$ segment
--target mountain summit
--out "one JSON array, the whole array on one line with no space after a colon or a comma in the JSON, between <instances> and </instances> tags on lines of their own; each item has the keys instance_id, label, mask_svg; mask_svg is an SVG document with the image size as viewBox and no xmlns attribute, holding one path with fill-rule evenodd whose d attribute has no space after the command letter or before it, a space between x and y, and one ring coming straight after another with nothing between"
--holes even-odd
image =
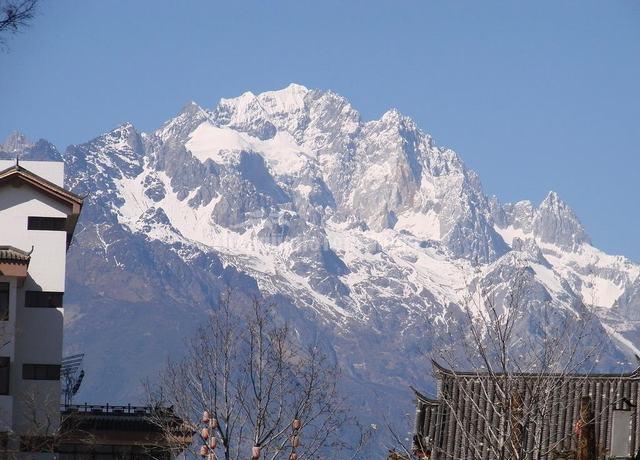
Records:
<instances>
[{"instance_id":1,"label":"mountain summit","mask_svg":"<svg viewBox=\"0 0 640 460\"><path fill-rule=\"evenodd\" d=\"M84 350L89 379L79 398L122 399L140 394L136 382L160 368L168 351L179 354L184 338L217 303L219 293L229 285L239 291L269 297L277 304L277 316L293 325L302 342L323 345L343 368L352 397L363 416L376 416L376 395L383 392L386 402L400 410L409 406L408 384L423 385L430 373L426 356L447 333L446 325L460 317L465 298L491 286L507 285L518 268L528 267L532 316L542 302L548 304L560 315L580 315L586 304L597 310L599 323L594 333L612 345L603 348L603 366L640 352L634 344L639 342L640 268L623 257L607 255L593 246L574 212L552 192L538 207L527 201L506 204L485 195L478 174L467 168L457 153L438 145L409 118L394 110L367 122L344 96L292 84L284 89L223 99L211 110L191 102L156 131L141 133L128 123L85 143L71 146L64 153L70 187L87 198L80 226L70 252L66 347L71 351Z\"/></svg>"},{"instance_id":2,"label":"mountain summit","mask_svg":"<svg viewBox=\"0 0 640 460\"><path fill-rule=\"evenodd\" d=\"M552 190L541 204L532 223L534 232L541 241L549 243L553 243L566 249L577 250L584 243L590 243L590 240L577 217L568 205L561 200L556 193Z\"/></svg>"},{"instance_id":3,"label":"mountain summit","mask_svg":"<svg viewBox=\"0 0 640 460\"><path fill-rule=\"evenodd\" d=\"M54 145L45 140L41 139L34 143L29 140L26 135L18 131L15 131L7 137L4 143L0 144L0 158L9 159L14 159L18 158L24 160L43 160L62 161L62 157Z\"/></svg>"},{"instance_id":4,"label":"mountain summit","mask_svg":"<svg viewBox=\"0 0 640 460\"><path fill-rule=\"evenodd\" d=\"M18 154L27 149L33 147L33 144L27 139L26 135L19 131L15 131L8 136L5 140L4 143L0 144L0 150L9 153L14 153Z\"/></svg>"}]
</instances>

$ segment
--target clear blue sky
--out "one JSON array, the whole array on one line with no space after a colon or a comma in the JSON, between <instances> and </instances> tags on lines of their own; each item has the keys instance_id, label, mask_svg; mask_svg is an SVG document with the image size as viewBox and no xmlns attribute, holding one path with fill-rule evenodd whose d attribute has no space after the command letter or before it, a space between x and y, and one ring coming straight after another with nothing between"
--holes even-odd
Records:
<instances>
[{"instance_id":1,"label":"clear blue sky","mask_svg":"<svg viewBox=\"0 0 640 460\"><path fill-rule=\"evenodd\" d=\"M539 203L552 188L574 208L599 248L640 259L640 0L513 1L224 1L101 1L43 0L40 13L29 30L8 39L8 50L0 53L0 138L18 128L33 138L46 137L63 150L69 143L81 143L127 120L142 130L153 130L191 99L211 108L220 97L231 97L248 90L259 92L297 82L313 88L332 89L344 95L369 119L378 117L391 106L410 116L440 144L454 148L481 177L487 192L507 201L527 198Z\"/></svg>"}]
</instances>

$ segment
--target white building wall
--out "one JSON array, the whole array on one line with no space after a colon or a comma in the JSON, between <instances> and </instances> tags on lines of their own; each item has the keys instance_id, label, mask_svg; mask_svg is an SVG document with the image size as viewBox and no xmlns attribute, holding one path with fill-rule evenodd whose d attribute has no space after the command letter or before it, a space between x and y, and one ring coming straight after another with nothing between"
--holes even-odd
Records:
<instances>
[{"instance_id":1,"label":"white building wall","mask_svg":"<svg viewBox=\"0 0 640 460\"><path fill-rule=\"evenodd\" d=\"M21 288L15 286L13 304L14 308L10 313L10 320L6 326L14 330L15 335L11 345L0 349L0 356L11 356L11 397L0 397L0 425L7 414L13 412L11 417L13 428L17 433L34 434L33 420L25 416L35 404L39 408L41 420L53 422L52 430L56 428L59 420L60 380L26 380L22 379L23 364L60 364L62 357L63 319L63 308L24 308L24 290L64 292L66 263L67 235L65 231L55 231L27 230L28 216L49 217L67 217L71 210L68 206L24 183L18 187L7 185L0 188L0 245L10 245L25 251L33 250L28 270L28 276ZM63 181L63 164L54 162L25 162L20 166L62 187ZM0 171L15 165L13 161L0 161Z\"/></svg>"},{"instance_id":2,"label":"white building wall","mask_svg":"<svg viewBox=\"0 0 640 460\"><path fill-rule=\"evenodd\" d=\"M15 354L15 328L17 308L17 282L16 278L0 276L0 283L8 283L10 287L9 290L9 316L8 321L0 321L0 356L9 356L13 361Z\"/></svg>"},{"instance_id":3,"label":"white building wall","mask_svg":"<svg viewBox=\"0 0 640 460\"><path fill-rule=\"evenodd\" d=\"M9 317L8 321L0 321L0 356L9 357L11 363L15 362L15 334L17 291L17 280L14 278L0 276L0 282L9 284ZM10 391L10 395L0 395L0 431L8 431L12 428L13 422L13 396ZM9 379L13 378L13 368ZM9 384L13 387L13 383Z\"/></svg>"},{"instance_id":4,"label":"white building wall","mask_svg":"<svg viewBox=\"0 0 640 460\"><path fill-rule=\"evenodd\" d=\"M60 162L44 161L22 161L18 164L24 168L46 180L55 184L63 188L64 176L64 163ZM15 160L0 160L0 172L16 165Z\"/></svg>"}]
</instances>

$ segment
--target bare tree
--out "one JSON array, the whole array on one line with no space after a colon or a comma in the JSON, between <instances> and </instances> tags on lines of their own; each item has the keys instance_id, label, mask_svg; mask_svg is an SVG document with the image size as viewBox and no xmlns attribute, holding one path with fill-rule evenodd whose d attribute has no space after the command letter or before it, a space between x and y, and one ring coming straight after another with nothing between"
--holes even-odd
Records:
<instances>
[{"instance_id":1,"label":"bare tree","mask_svg":"<svg viewBox=\"0 0 640 460\"><path fill-rule=\"evenodd\" d=\"M90 446L95 444L95 437L90 433L82 429L70 414L61 414L59 410L60 394L56 391L47 390L43 391L35 387L21 391L19 407L22 423L18 432L10 431L4 432L6 436L3 440L3 445L0 451L1 458L8 459L33 459L42 458L43 454L54 454L61 443L71 437L78 439L80 443Z\"/></svg>"},{"instance_id":2,"label":"bare tree","mask_svg":"<svg viewBox=\"0 0 640 460\"><path fill-rule=\"evenodd\" d=\"M388 431L391 437L388 447L388 455L387 460L419 460L424 459L428 450L428 446L426 446L420 436L414 434L411 439L403 436L394 425L386 421L385 424ZM422 457L420 453L424 454Z\"/></svg>"},{"instance_id":3,"label":"bare tree","mask_svg":"<svg viewBox=\"0 0 640 460\"><path fill-rule=\"evenodd\" d=\"M433 360L445 364L440 368L434 363L439 379L439 403L443 405L449 436L448 445L440 448L436 440L420 437L413 442L413 450L403 449L406 458L514 459L541 458L575 449L575 436L572 429L567 430L578 417L571 412L580 405L580 398L588 393L587 374L593 370L603 345L594 332L598 326L591 311L582 304L561 311L533 289L539 289L529 268L521 268L507 283L476 287L477 294L467 298L462 307L462 317L449 328L449 344L438 348Z\"/></svg>"},{"instance_id":4,"label":"bare tree","mask_svg":"<svg viewBox=\"0 0 640 460\"><path fill-rule=\"evenodd\" d=\"M287 325L278 325L272 315L271 306L257 299L252 300L247 316L238 317L231 293L226 293L189 345L185 357L178 362L170 362L162 374L159 385L149 393L153 404L171 405L175 414L188 422L194 431L198 431L197 440L190 448L192 452L211 458L238 459L285 459L346 458L342 450L346 448L340 432L348 419L344 402L337 389L340 373L318 346L299 347L294 339L294 331ZM175 430L169 429L166 436L171 436Z\"/></svg>"},{"instance_id":5,"label":"bare tree","mask_svg":"<svg viewBox=\"0 0 640 460\"><path fill-rule=\"evenodd\" d=\"M15 33L29 24L35 14L38 0L0 0L0 44L4 42L2 35L6 33Z\"/></svg>"}]
</instances>

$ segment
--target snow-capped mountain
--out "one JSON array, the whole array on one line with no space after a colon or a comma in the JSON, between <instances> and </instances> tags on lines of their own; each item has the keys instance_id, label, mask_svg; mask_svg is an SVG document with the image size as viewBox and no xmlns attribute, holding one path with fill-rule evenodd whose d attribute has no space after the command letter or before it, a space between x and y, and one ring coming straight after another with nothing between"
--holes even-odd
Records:
<instances>
[{"instance_id":1,"label":"snow-capped mountain","mask_svg":"<svg viewBox=\"0 0 640 460\"><path fill-rule=\"evenodd\" d=\"M168 352L179 353L182 342L228 284L249 294L259 292L277 302L279 316L294 325L302 341L320 341L341 365L361 413L373 416L383 393L384 404L402 409L411 407L408 385L429 386L429 366L426 358L448 320L460 316L460 306L469 292L487 285L506 285L517 269L529 266L531 315L545 302L562 314L578 314L587 306L597 307L599 322L595 332L611 339L604 351L609 365L639 353L640 342L640 267L623 257L607 255L591 245L589 237L572 210L552 191L538 207L527 201L506 204L485 195L480 180L452 150L438 147L412 120L392 109L377 120L365 121L343 96L292 84L285 89L224 99L212 110L190 103L155 132L140 133L129 122L84 144L70 146L62 156L45 140L33 144L16 134L0 150L25 159L64 158L69 187L88 198L70 254L66 309L66 349L86 352L87 381L79 398L120 401L140 395L139 380L163 366Z\"/></svg>"}]
</instances>

